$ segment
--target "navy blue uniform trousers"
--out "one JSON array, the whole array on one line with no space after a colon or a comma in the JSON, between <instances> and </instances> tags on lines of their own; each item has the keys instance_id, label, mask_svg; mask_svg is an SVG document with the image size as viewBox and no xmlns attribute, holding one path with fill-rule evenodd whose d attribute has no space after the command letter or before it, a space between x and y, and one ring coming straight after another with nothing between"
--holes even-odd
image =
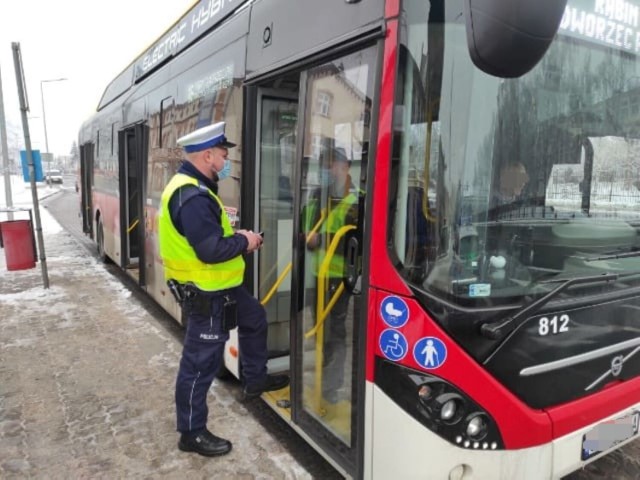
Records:
<instances>
[{"instance_id":1,"label":"navy blue uniform trousers","mask_svg":"<svg viewBox=\"0 0 640 480\"><path fill-rule=\"evenodd\" d=\"M222 323L223 307L225 302L224 295L228 295L237 302L237 315L241 373L245 384L261 383L266 378L267 347L266 343L267 331L266 313L263 306L242 286L219 292L211 298L212 305L210 317L194 313L189 315L181 361L176 382L175 396L177 420L177 430L182 433L194 433L206 429L208 413L206 397L215 376L223 362L224 345L229 336L228 332L222 332Z\"/></svg>"}]
</instances>

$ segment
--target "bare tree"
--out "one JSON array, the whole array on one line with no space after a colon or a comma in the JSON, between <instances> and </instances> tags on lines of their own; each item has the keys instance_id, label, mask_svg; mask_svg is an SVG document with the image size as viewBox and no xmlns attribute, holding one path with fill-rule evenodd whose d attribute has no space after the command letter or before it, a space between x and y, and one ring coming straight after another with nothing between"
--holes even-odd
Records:
<instances>
[{"instance_id":1,"label":"bare tree","mask_svg":"<svg viewBox=\"0 0 640 480\"><path fill-rule=\"evenodd\" d=\"M79 164L80 159L79 150L76 142L74 141L71 148L70 153L71 157L70 164L70 168L75 169L77 169Z\"/></svg>"}]
</instances>

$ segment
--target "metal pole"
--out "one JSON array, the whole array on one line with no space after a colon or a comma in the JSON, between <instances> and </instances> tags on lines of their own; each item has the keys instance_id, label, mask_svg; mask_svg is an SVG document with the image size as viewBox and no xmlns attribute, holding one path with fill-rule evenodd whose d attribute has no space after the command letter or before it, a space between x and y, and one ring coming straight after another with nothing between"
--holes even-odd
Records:
<instances>
[{"instance_id":1,"label":"metal pole","mask_svg":"<svg viewBox=\"0 0 640 480\"><path fill-rule=\"evenodd\" d=\"M56 79L51 79L41 80L40 83L41 97L42 109L43 121L45 140L45 144L47 168L46 182L48 186L50 183L50 178L48 174L51 168L51 155L49 155L48 139L47 130L45 108L45 104L43 90L43 83L55 82L67 80L67 78L58 78Z\"/></svg>"},{"instance_id":2,"label":"metal pole","mask_svg":"<svg viewBox=\"0 0 640 480\"><path fill-rule=\"evenodd\" d=\"M40 83L41 97L42 110L43 120L44 129L45 143L45 152L49 154L48 140L47 131L46 120L45 107L43 91L43 83L46 81L41 81Z\"/></svg>"},{"instance_id":3,"label":"metal pole","mask_svg":"<svg viewBox=\"0 0 640 480\"><path fill-rule=\"evenodd\" d=\"M0 149L2 153L2 161L4 173L4 179L6 203L7 208L9 209L13 206L12 199L11 183L8 148L7 134L4 107L1 68L0 71L0 145ZM8 219L10 220L14 219L12 213L8 213Z\"/></svg>"},{"instance_id":4,"label":"metal pole","mask_svg":"<svg viewBox=\"0 0 640 480\"><path fill-rule=\"evenodd\" d=\"M44 288L49 289L49 283L46 260L42 228L41 223L37 190L35 179L35 170L32 152L27 113L29 109L20 48L19 42L13 42L12 46L17 85L18 90L24 135L26 154L29 167L31 189L32 191L32 199L35 217L36 226L36 230Z\"/></svg>"},{"instance_id":5,"label":"metal pole","mask_svg":"<svg viewBox=\"0 0 640 480\"><path fill-rule=\"evenodd\" d=\"M40 82L41 98L42 110L44 130L45 142L45 148L47 163L47 170L45 174L45 180L47 185L50 185L50 166L49 155L48 140L46 122L45 105L44 101L43 88L43 81Z\"/></svg>"}]
</instances>

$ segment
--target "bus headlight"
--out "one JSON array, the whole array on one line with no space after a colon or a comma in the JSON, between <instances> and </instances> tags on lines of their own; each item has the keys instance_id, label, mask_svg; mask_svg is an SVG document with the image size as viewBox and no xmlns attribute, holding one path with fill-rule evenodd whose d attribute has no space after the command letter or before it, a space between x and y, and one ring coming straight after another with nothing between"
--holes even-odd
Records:
<instances>
[{"instance_id":1,"label":"bus headlight","mask_svg":"<svg viewBox=\"0 0 640 480\"><path fill-rule=\"evenodd\" d=\"M488 424L487 420L483 414L473 414L466 418L466 434L470 439L475 440L481 440L487 435Z\"/></svg>"},{"instance_id":2,"label":"bus headlight","mask_svg":"<svg viewBox=\"0 0 640 480\"><path fill-rule=\"evenodd\" d=\"M452 399L447 401L442 407L440 412L440 416L442 420L449 421L454 418L457 411L456 401Z\"/></svg>"},{"instance_id":3,"label":"bus headlight","mask_svg":"<svg viewBox=\"0 0 640 480\"><path fill-rule=\"evenodd\" d=\"M453 384L432 374L406 367L384 359L377 357L375 368L375 384L407 413L435 434L459 448L471 449L502 450L504 446L497 424L486 410Z\"/></svg>"},{"instance_id":4,"label":"bus headlight","mask_svg":"<svg viewBox=\"0 0 640 480\"><path fill-rule=\"evenodd\" d=\"M437 413L441 421L446 424L452 424L456 423L461 419L464 412L464 403L462 397L454 393L444 393L435 398L434 403L435 412Z\"/></svg>"}]
</instances>

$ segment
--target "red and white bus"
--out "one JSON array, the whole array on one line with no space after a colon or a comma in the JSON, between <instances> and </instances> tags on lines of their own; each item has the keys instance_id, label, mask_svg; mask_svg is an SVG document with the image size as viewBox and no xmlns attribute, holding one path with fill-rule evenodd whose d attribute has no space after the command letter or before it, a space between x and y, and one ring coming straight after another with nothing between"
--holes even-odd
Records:
<instances>
[{"instance_id":1,"label":"red and white bus","mask_svg":"<svg viewBox=\"0 0 640 480\"><path fill-rule=\"evenodd\" d=\"M538 479L562 477L637 437L640 408L640 160L640 0L330 0L201 0L107 86L96 113L80 127L82 217L86 233L95 239L100 253L127 271L150 296L181 321L181 312L165 284L157 240L157 214L162 190L183 159L175 139L200 126L225 120L227 137L240 145L230 151L232 176L220 184L221 197L235 226L265 232L264 248L248 259L247 284L268 309L270 370L290 372L291 389L262 396L287 422L348 478ZM336 206L334 184L324 182L338 151L346 159L350 181L341 185L344 226L330 228ZM227 371L239 375L237 338L233 336L224 350ZM321 237L323 248L310 249L309 230ZM312 227L304 218L313 199L317 215ZM331 266L341 258L343 276L336 279Z\"/></svg>"}]
</instances>

